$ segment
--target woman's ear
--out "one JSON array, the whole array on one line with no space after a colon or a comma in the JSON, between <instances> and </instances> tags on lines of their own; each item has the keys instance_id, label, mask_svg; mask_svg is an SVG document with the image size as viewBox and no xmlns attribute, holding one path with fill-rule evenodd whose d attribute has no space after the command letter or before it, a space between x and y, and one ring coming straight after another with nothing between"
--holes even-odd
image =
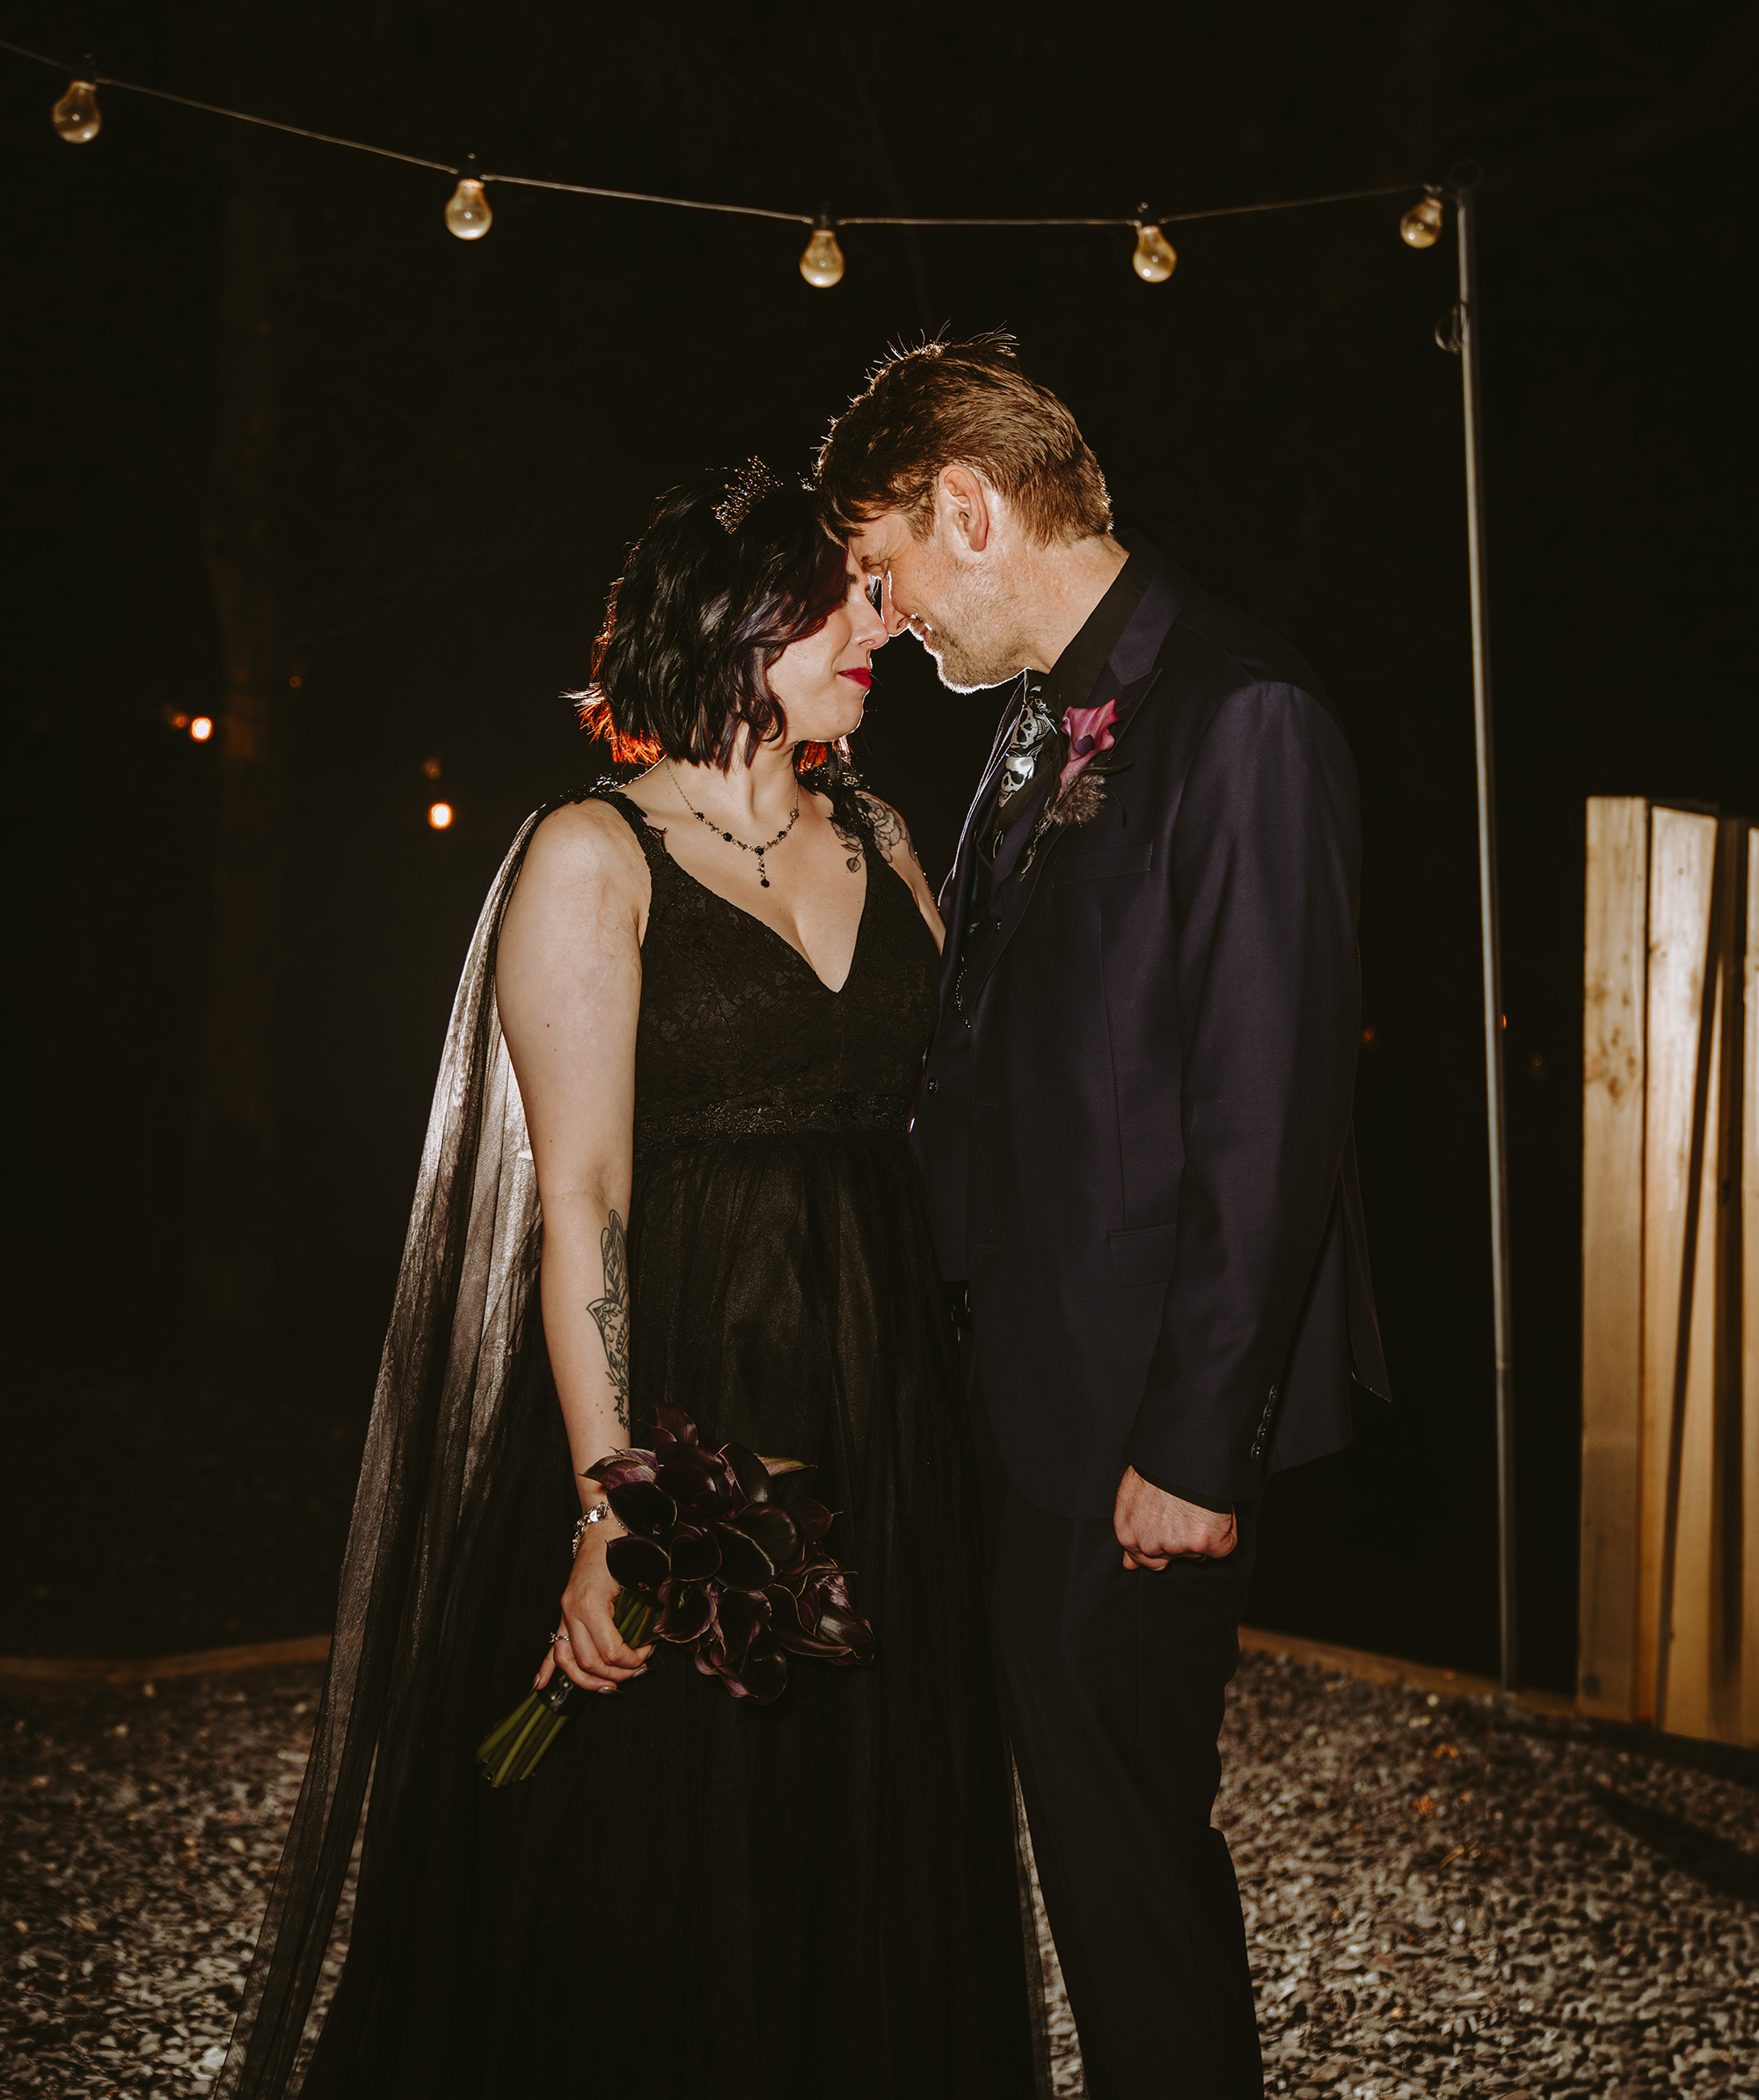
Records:
<instances>
[{"instance_id":1,"label":"woman's ear","mask_svg":"<svg viewBox=\"0 0 1759 2100\"><path fill-rule=\"evenodd\" d=\"M981 553L987 544L995 522L996 493L971 470L962 465L951 465L942 470L937 483L937 521L952 536L955 544L973 553Z\"/></svg>"}]
</instances>

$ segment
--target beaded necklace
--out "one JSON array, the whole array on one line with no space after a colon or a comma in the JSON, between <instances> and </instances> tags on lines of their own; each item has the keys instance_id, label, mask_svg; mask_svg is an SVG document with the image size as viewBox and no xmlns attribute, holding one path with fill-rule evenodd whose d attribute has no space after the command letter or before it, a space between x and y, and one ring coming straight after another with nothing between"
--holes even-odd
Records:
<instances>
[{"instance_id":1,"label":"beaded necklace","mask_svg":"<svg viewBox=\"0 0 1759 2100\"><path fill-rule=\"evenodd\" d=\"M699 822L742 851L756 854L761 886L771 887L764 864L764 854L787 838L800 814L800 803L798 797L787 822L777 835L761 843L749 843L716 824L708 815L690 803L668 758L666 762L668 774L687 809Z\"/></svg>"}]
</instances>

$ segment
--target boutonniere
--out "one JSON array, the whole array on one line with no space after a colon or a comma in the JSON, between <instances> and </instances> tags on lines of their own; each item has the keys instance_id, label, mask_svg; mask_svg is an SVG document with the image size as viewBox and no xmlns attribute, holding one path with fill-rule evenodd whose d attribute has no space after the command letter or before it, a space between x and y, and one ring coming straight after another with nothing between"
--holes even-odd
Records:
<instances>
[{"instance_id":1,"label":"boutonniere","mask_svg":"<svg viewBox=\"0 0 1759 2100\"><path fill-rule=\"evenodd\" d=\"M1021 874L1030 867L1039 842L1050 830L1065 826L1086 824L1100 813L1106 799L1106 781L1128 767L1095 762L1113 746L1117 704L1113 697L1098 707L1066 710L1062 723L1069 755L1039 817L1020 862Z\"/></svg>"}]
</instances>

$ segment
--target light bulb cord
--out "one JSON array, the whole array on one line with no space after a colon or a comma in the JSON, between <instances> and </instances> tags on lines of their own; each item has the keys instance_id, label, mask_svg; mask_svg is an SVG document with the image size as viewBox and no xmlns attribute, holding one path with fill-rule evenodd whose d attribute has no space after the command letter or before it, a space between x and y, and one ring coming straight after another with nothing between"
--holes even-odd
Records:
<instances>
[{"instance_id":1,"label":"light bulb cord","mask_svg":"<svg viewBox=\"0 0 1759 2100\"><path fill-rule=\"evenodd\" d=\"M615 188L506 172L483 171L268 118L112 76L85 72L48 55L0 38L0 49L75 78L88 78L93 87L118 89L242 123L460 178L607 200L816 226L821 215ZM1144 222L1135 214L1093 216L1005 216L860 215L837 216L836 227L889 226L906 228L1140 228ZM1153 222L1162 226L1381 198L1431 186L1408 181L1321 194L1164 215Z\"/></svg>"}]
</instances>

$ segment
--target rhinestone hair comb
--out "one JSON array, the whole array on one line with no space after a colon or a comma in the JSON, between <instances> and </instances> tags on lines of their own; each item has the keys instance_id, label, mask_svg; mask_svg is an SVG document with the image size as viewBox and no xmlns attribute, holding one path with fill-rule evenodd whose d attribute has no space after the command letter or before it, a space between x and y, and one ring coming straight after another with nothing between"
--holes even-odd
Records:
<instances>
[{"instance_id":1,"label":"rhinestone hair comb","mask_svg":"<svg viewBox=\"0 0 1759 2100\"><path fill-rule=\"evenodd\" d=\"M717 521L730 536L736 534L755 506L784 486L759 456L754 456L744 463L728 472L726 494L713 510Z\"/></svg>"}]
</instances>

